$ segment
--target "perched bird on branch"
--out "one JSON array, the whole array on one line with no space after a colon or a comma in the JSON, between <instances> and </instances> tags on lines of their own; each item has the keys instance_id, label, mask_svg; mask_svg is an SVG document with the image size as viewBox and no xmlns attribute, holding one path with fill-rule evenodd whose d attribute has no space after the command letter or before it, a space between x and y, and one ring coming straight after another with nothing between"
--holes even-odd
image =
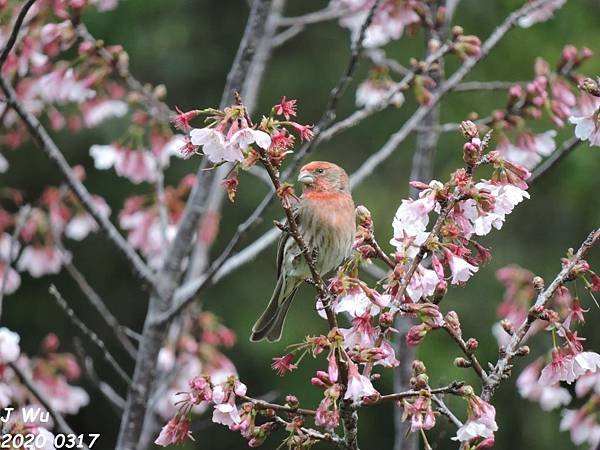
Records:
<instances>
[{"instance_id":1,"label":"perched bird on branch","mask_svg":"<svg viewBox=\"0 0 600 450\"><path fill-rule=\"evenodd\" d=\"M355 233L355 210L349 187L348 176L342 168L330 162L314 161L302 167L297 180L303 185L303 193L293 213L300 233L309 250L316 256L315 266L318 272L323 275L339 266L346 257L350 255ZM270 342L278 341L281 337L284 322L295 293L304 280L311 277L309 265L293 237L284 230L278 244L277 259L277 283L266 309L252 328L251 341L259 341L266 338Z\"/></svg>"}]
</instances>

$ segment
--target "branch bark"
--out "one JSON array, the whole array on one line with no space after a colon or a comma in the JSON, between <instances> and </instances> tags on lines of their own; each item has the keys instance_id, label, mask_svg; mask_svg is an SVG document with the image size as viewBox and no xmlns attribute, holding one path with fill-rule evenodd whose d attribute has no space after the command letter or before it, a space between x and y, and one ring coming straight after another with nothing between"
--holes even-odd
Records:
<instances>
[{"instance_id":1,"label":"branch bark","mask_svg":"<svg viewBox=\"0 0 600 450\"><path fill-rule=\"evenodd\" d=\"M187 203L175 238L168 251L163 267L157 276L157 290L151 295L133 376L133 382L129 390L116 446L116 450L134 450L137 446L143 429L149 397L156 379L156 357L162 344L169 322L158 323L155 319L169 308L182 271L182 262L188 252L194 238L203 208L205 196L202 187L207 185L215 174L204 171L201 166L198 171L196 182ZM220 106L226 106L232 103L234 92L242 89L244 80L257 46L264 32L265 22L271 6L271 0L254 0L245 30L233 64L228 76Z\"/></svg>"}]
</instances>

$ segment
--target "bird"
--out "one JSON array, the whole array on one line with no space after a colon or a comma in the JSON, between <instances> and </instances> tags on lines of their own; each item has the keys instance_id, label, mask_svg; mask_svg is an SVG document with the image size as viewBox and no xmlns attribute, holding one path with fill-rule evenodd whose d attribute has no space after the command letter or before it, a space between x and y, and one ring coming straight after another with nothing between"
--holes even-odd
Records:
<instances>
[{"instance_id":1,"label":"bird","mask_svg":"<svg viewBox=\"0 0 600 450\"><path fill-rule=\"evenodd\" d=\"M350 192L349 179L345 170L333 163L324 161L314 161L307 164L300 169L298 180L303 186L303 192L294 208L293 213L299 232L312 255L316 255L315 266L320 275L324 275L339 266L351 253L356 229L355 210L354 203ZM277 252L277 282L269 302L265 310L253 326L250 341L255 342L265 339L270 342L276 342L281 339L284 323L295 293L307 278L311 277L310 269L295 239L284 231L280 237Z\"/></svg>"}]
</instances>

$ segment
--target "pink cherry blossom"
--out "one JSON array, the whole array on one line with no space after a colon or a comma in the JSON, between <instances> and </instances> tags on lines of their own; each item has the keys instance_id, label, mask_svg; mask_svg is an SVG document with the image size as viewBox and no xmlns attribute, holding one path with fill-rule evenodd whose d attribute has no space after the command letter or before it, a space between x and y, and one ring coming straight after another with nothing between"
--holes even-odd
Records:
<instances>
[{"instance_id":1,"label":"pink cherry blossom","mask_svg":"<svg viewBox=\"0 0 600 450\"><path fill-rule=\"evenodd\" d=\"M553 17L555 11L561 8L565 4L567 0L550 0L542 5L542 6L523 16L519 18L518 23L520 27L525 28L531 27L533 25L540 22L544 22Z\"/></svg>"},{"instance_id":2,"label":"pink cherry blossom","mask_svg":"<svg viewBox=\"0 0 600 450\"><path fill-rule=\"evenodd\" d=\"M369 78L361 83L357 89L356 94L356 103L357 107L374 108L390 103L398 107L404 103L404 96L398 88L399 83L396 83L390 79L379 79Z\"/></svg>"},{"instance_id":3,"label":"pink cherry blossom","mask_svg":"<svg viewBox=\"0 0 600 450\"><path fill-rule=\"evenodd\" d=\"M351 399L355 402L360 401L362 398L371 396L377 394L377 392L368 378L360 374L356 365L352 363L349 363L348 372L348 383L344 398L345 399Z\"/></svg>"},{"instance_id":4,"label":"pink cherry blossom","mask_svg":"<svg viewBox=\"0 0 600 450\"><path fill-rule=\"evenodd\" d=\"M571 355L564 356L559 350L555 349L552 353L552 361L542 369L539 380L539 384L547 386L553 385L561 381L565 381L570 384L577 378L573 369L573 359Z\"/></svg>"},{"instance_id":5,"label":"pink cherry blossom","mask_svg":"<svg viewBox=\"0 0 600 450\"><path fill-rule=\"evenodd\" d=\"M561 387L558 383L550 386L543 385L538 381L541 368L540 360L535 362L527 366L521 373L517 379L516 385L521 396L531 401L539 402L541 408L545 411L549 411L570 403L571 397L568 390Z\"/></svg>"},{"instance_id":6,"label":"pink cherry blossom","mask_svg":"<svg viewBox=\"0 0 600 450\"><path fill-rule=\"evenodd\" d=\"M578 410L571 410L567 409L563 411L563 416L560 423L559 430L564 431L569 430L572 442L576 445L580 445L586 442L590 444L594 448L597 443L600 436L600 427L594 418L595 417L584 407Z\"/></svg>"},{"instance_id":7,"label":"pink cherry blossom","mask_svg":"<svg viewBox=\"0 0 600 450\"><path fill-rule=\"evenodd\" d=\"M446 256L448 260L451 272L452 272L452 277L451 284L460 284L468 281L471 276L479 270L478 267L469 263L464 259L446 250Z\"/></svg>"},{"instance_id":8,"label":"pink cherry blossom","mask_svg":"<svg viewBox=\"0 0 600 450\"><path fill-rule=\"evenodd\" d=\"M28 271L30 275L36 278L49 274L54 274L59 273L65 260L66 256L57 248L51 245L30 245L25 247L16 265L20 271Z\"/></svg>"},{"instance_id":9,"label":"pink cherry blossom","mask_svg":"<svg viewBox=\"0 0 600 450\"><path fill-rule=\"evenodd\" d=\"M9 329L5 327L0 327L0 365L10 363L16 361L20 354L20 349L19 344L20 338L18 334L9 330Z\"/></svg>"},{"instance_id":10,"label":"pink cherry blossom","mask_svg":"<svg viewBox=\"0 0 600 450\"><path fill-rule=\"evenodd\" d=\"M21 278L17 271L15 271L12 267L8 266L4 263L0 262L0 289L2 289L2 284L4 281L3 292L8 295L13 294L20 286L21 282ZM9 272L5 275L6 271Z\"/></svg>"},{"instance_id":11,"label":"pink cherry blossom","mask_svg":"<svg viewBox=\"0 0 600 450\"><path fill-rule=\"evenodd\" d=\"M190 421L188 418L184 418L177 415L166 424L161 430L160 434L154 442L156 444L164 447L175 444L180 444L185 442L189 439L193 439L190 429Z\"/></svg>"},{"instance_id":12,"label":"pink cherry blossom","mask_svg":"<svg viewBox=\"0 0 600 450\"><path fill-rule=\"evenodd\" d=\"M463 442L467 442L475 438L489 438L494 436L494 432L499 430L495 420L495 407L475 395L471 395L468 400L469 405L468 410L469 411L468 418L464 425L457 430L457 435L452 439Z\"/></svg>"},{"instance_id":13,"label":"pink cherry blossom","mask_svg":"<svg viewBox=\"0 0 600 450\"><path fill-rule=\"evenodd\" d=\"M575 136L580 139L585 141L589 141L591 145L600 146L600 98L592 96L588 94L581 94L579 98L577 107L573 111L573 115L568 120L575 125Z\"/></svg>"},{"instance_id":14,"label":"pink cherry blossom","mask_svg":"<svg viewBox=\"0 0 600 450\"><path fill-rule=\"evenodd\" d=\"M366 31L364 42L365 47L376 47L384 45L390 41L399 39L403 35L405 28L413 24L420 22L420 17L414 10L409 1L384 0L374 15L371 26ZM331 4L331 8L338 9L347 8L352 12L348 15L340 18L340 25L351 30L353 40L356 39L365 20L373 4L373 0L333 0Z\"/></svg>"},{"instance_id":15,"label":"pink cherry blossom","mask_svg":"<svg viewBox=\"0 0 600 450\"><path fill-rule=\"evenodd\" d=\"M86 127L91 128L96 127L109 118L119 118L124 116L128 111L128 104L121 100L109 99L102 100L96 101L88 105L82 106L83 114L83 119Z\"/></svg>"},{"instance_id":16,"label":"pink cherry blossom","mask_svg":"<svg viewBox=\"0 0 600 450\"><path fill-rule=\"evenodd\" d=\"M90 397L84 389L78 386L74 386L69 384L63 375L57 375L51 376L40 373L35 373L34 378L40 390L48 399L52 407L58 412L66 414L77 414L81 408L88 405L90 401Z\"/></svg>"},{"instance_id":17,"label":"pink cherry blossom","mask_svg":"<svg viewBox=\"0 0 600 450\"><path fill-rule=\"evenodd\" d=\"M46 103L62 105L68 103L79 103L92 98L96 95L95 91L91 90L84 81L78 80L73 69L59 69L43 76L35 82L33 89L34 94Z\"/></svg>"},{"instance_id":18,"label":"pink cherry blossom","mask_svg":"<svg viewBox=\"0 0 600 450\"><path fill-rule=\"evenodd\" d=\"M556 144L555 140L556 134L556 130L549 130L544 133L536 134L529 132L524 133L519 136L515 144L511 143L508 139L504 138L500 142L497 149L504 158L516 164L518 164L528 169L532 169L536 167L542 159L543 156L549 156L556 148Z\"/></svg>"},{"instance_id":19,"label":"pink cherry blossom","mask_svg":"<svg viewBox=\"0 0 600 450\"><path fill-rule=\"evenodd\" d=\"M220 131L214 128L203 128L199 129L192 129L190 135L192 144L198 146L202 146L203 151L210 161L214 163L242 161L244 158L244 152L249 145L255 144L264 149L268 149L271 144L271 138L267 133L249 128L242 128L236 131L230 136L226 136Z\"/></svg>"},{"instance_id":20,"label":"pink cherry blossom","mask_svg":"<svg viewBox=\"0 0 600 450\"><path fill-rule=\"evenodd\" d=\"M320 403L316 411L315 420L315 425L323 427L328 430L334 430L339 425L340 415L339 410L336 406L334 400L327 394Z\"/></svg>"},{"instance_id":21,"label":"pink cherry blossom","mask_svg":"<svg viewBox=\"0 0 600 450\"><path fill-rule=\"evenodd\" d=\"M98 230L98 225L91 215L85 211L81 210L70 219L65 228L64 233L68 238L81 241L91 233ZM104 199L98 196L94 196L93 199L97 209L104 217L108 217L110 214L110 208Z\"/></svg>"},{"instance_id":22,"label":"pink cherry blossom","mask_svg":"<svg viewBox=\"0 0 600 450\"><path fill-rule=\"evenodd\" d=\"M431 400L432 399L420 396L413 402L404 401L402 404L403 410L402 420L404 421L410 417L411 425L410 431L413 432L421 430L428 430L434 427L436 422L435 416L432 407Z\"/></svg>"}]
</instances>

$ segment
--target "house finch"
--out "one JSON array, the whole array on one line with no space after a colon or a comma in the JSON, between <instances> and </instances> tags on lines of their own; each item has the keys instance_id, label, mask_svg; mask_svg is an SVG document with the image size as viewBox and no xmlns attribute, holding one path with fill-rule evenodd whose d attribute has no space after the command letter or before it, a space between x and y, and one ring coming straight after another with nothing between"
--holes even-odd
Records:
<instances>
[{"instance_id":1,"label":"house finch","mask_svg":"<svg viewBox=\"0 0 600 450\"><path fill-rule=\"evenodd\" d=\"M304 187L303 194L294 212L299 231L309 249L317 252L316 268L320 274L325 274L335 268L350 254L355 234L355 219L354 204L350 193L348 176L344 170L337 165L327 162L315 161L306 165L301 169L298 180ZM271 342L278 341L281 337L283 325L294 295L305 279L311 276L310 269L295 240L287 233L282 233L278 246L277 257L277 284L266 309L252 328L251 341L259 341L265 338Z\"/></svg>"}]
</instances>

